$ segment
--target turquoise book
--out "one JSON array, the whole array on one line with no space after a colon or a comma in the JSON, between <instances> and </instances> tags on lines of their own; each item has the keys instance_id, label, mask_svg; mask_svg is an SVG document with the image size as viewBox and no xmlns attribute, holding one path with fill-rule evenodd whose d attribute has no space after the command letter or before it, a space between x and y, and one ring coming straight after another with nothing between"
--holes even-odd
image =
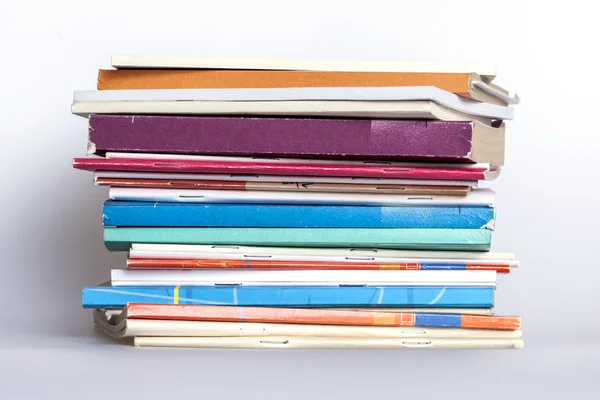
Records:
<instances>
[{"instance_id":1,"label":"turquoise book","mask_svg":"<svg viewBox=\"0 0 600 400\"><path fill-rule=\"evenodd\" d=\"M428 250L488 251L491 243L491 231L487 229L462 229L392 228L388 229L376 228L224 228L184 227L104 227L104 241L107 248L112 251L128 251L132 243L160 244L244 245L253 246L298 247L350 247Z\"/></svg>"}]
</instances>

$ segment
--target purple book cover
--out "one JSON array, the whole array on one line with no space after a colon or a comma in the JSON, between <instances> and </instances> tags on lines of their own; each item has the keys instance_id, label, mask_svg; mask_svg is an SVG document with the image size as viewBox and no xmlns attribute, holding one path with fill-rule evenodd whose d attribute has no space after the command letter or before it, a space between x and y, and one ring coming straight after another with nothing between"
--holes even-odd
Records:
<instances>
[{"instance_id":1,"label":"purple book cover","mask_svg":"<svg viewBox=\"0 0 600 400\"><path fill-rule=\"evenodd\" d=\"M502 165L504 153L504 127L494 128L475 122L408 120L330 119L314 118L199 117L193 116L91 115L89 122L89 154L102 155L106 152L135 152L273 157L361 159L454 162L478 162Z\"/></svg>"}]
</instances>

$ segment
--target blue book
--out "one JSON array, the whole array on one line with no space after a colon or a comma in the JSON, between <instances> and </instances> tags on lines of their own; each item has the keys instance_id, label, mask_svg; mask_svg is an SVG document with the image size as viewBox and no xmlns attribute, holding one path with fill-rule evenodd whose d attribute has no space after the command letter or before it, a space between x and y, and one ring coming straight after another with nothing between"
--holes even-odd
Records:
<instances>
[{"instance_id":1,"label":"blue book","mask_svg":"<svg viewBox=\"0 0 600 400\"><path fill-rule=\"evenodd\" d=\"M169 286L122 286L118 287L104 286L95 287L85 287L82 292L82 304L84 308L120 308L131 302L159 304L187 304L208 305L294 307L419 307L488 308L493 306L495 291L494 287L446 287L442 286L380 287L337 286L333 287L267 286L263 287L235 286Z\"/></svg>"},{"instance_id":2,"label":"blue book","mask_svg":"<svg viewBox=\"0 0 600 400\"><path fill-rule=\"evenodd\" d=\"M103 207L103 226L128 227L252 227L277 228L433 228L466 229L493 228L495 209L491 207L463 206L409 206L397 207L363 206L301 205L221 204L133 202L108 200Z\"/></svg>"}]
</instances>

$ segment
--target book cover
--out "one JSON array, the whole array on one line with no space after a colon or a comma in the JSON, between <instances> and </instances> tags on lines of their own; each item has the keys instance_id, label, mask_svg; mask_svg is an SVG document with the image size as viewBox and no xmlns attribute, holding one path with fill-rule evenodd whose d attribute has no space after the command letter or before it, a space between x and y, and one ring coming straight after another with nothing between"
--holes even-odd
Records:
<instances>
[{"instance_id":1,"label":"book cover","mask_svg":"<svg viewBox=\"0 0 600 400\"><path fill-rule=\"evenodd\" d=\"M126 317L132 319L184 320L203 321L306 324L343 325L390 326L439 327L473 329L516 330L521 328L521 319L516 316L496 316L407 312L388 312L352 311L329 309L290 308L216 306L130 303L125 307Z\"/></svg>"},{"instance_id":2,"label":"book cover","mask_svg":"<svg viewBox=\"0 0 600 400\"><path fill-rule=\"evenodd\" d=\"M421 339L425 338L500 339L513 339L522 338L522 330L465 329L457 328L406 327L335 325L263 323L243 322L187 321L152 319L136 319L124 318L120 315L115 315L110 312L96 309L94 313L94 322L104 334L116 339L139 336L212 337L253 337L276 336L351 337L376 338L402 338Z\"/></svg>"},{"instance_id":3,"label":"book cover","mask_svg":"<svg viewBox=\"0 0 600 400\"><path fill-rule=\"evenodd\" d=\"M461 262L466 263L491 264L504 263L515 267L519 265L514 253L502 252L439 251L386 249L376 248L350 248L277 247L259 246L220 245L161 244L133 243L130 252L130 257L149 258L199 258L249 260L286 260L303 261L371 262L423 262L448 263Z\"/></svg>"},{"instance_id":4,"label":"book cover","mask_svg":"<svg viewBox=\"0 0 600 400\"><path fill-rule=\"evenodd\" d=\"M464 270L460 271L434 270L421 271L417 270L273 270L252 271L246 269L216 270L199 269L189 270L161 270L155 269L150 271L113 269L111 273L111 283L112 287L123 286L169 286L173 285L200 286L236 285L241 286L382 286L496 286L496 271Z\"/></svg>"},{"instance_id":5,"label":"book cover","mask_svg":"<svg viewBox=\"0 0 600 400\"><path fill-rule=\"evenodd\" d=\"M343 193L399 194L410 195L435 195L466 196L471 192L471 186L446 186L424 185L387 185L330 183L307 182L262 182L244 181L241 176L238 181L185 179L151 179L129 178L95 177L94 184L98 186L146 188L196 189L215 190L237 190L260 191Z\"/></svg>"},{"instance_id":6,"label":"book cover","mask_svg":"<svg viewBox=\"0 0 600 400\"><path fill-rule=\"evenodd\" d=\"M166 347L199 348L255 349L382 349L464 349L523 349L524 343L522 339L443 339L437 338L423 339L389 338L364 338L316 337L310 336L306 337L294 336L258 337L172 337L151 337L139 336L134 338L134 345L140 347Z\"/></svg>"},{"instance_id":7,"label":"book cover","mask_svg":"<svg viewBox=\"0 0 600 400\"><path fill-rule=\"evenodd\" d=\"M135 269L146 270L159 269L163 270L172 269L237 269L260 270L400 270L415 270L428 271L439 270L451 271L474 270L496 271L498 273L510 273L512 267L510 262L481 263L476 261L454 260L402 260L387 262L354 262L349 260L337 261L306 260L302 261L279 260L275 256L264 260L255 259L202 258L198 259L188 258L128 258L127 263L127 269ZM131 250L130 257L142 255L150 256Z\"/></svg>"},{"instance_id":8,"label":"book cover","mask_svg":"<svg viewBox=\"0 0 600 400\"><path fill-rule=\"evenodd\" d=\"M417 287L285 287L270 286L266 287L208 286L198 287L176 286L120 287L98 286L96 287L84 287L82 293L82 307L87 308L121 308L130 303L171 304L225 305L236 306L315 307L424 307L432 308L445 307L485 308L493 306L495 287L445 287L441 286Z\"/></svg>"},{"instance_id":9,"label":"book cover","mask_svg":"<svg viewBox=\"0 0 600 400\"><path fill-rule=\"evenodd\" d=\"M131 201L109 201L104 202L102 215L104 226L129 227L227 227L304 228L439 228L462 229L481 228L494 229L495 207L481 207L445 206L441 207L429 206L380 207L374 206L346 206L342 207L327 205L314 205L214 204L174 203Z\"/></svg>"},{"instance_id":10,"label":"book cover","mask_svg":"<svg viewBox=\"0 0 600 400\"><path fill-rule=\"evenodd\" d=\"M501 169L488 166L456 168L430 166L426 167L375 165L366 164L362 165L349 165L334 163L315 163L307 162L303 164L295 162L286 162L282 159L275 162L256 160L252 162L230 161L219 161L203 159L167 158L104 158L89 157L85 158L74 158L73 167L78 169L96 171L178 172L183 173L209 173L285 175L357 177L415 179L452 180L494 180L499 174Z\"/></svg>"},{"instance_id":11,"label":"book cover","mask_svg":"<svg viewBox=\"0 0 600 400\"><path fill-rule=\"evenodd\" d=\"M416 229L340 228L221 228L119 227L104 227L104 241L107 248L112 251L128 251L133 243L184 244L241 245L274 246L287 247L358 247L424 250L449 250L488 251L491 240L491 231L487 229Z\"/></svg>"},{"instance_id":12,"label":"book cover","mask_svg":"<svg viewBox=\"0 0 600 400\"><path fill-rule=\"evenodd\" d=\"M111 67L123 69L212 69L253 70L289 70L294 71L387 72L420 73L477 73L488 83L494 80L497 74L497 68L493 65L478 63L419 62L392 60L364 60L340 59L258 58L219 58L196 56L171 55L129 54L113 54L111 58Z\"/></svg>"},{"instance_id":13,"label":"book cover","mask_svg":"<svg viewBox=\"0 0 600 400\"><path fill-rule=\"evenodd\" d=\"M514 116L514 108L468 100L447 91L431 86L392 86L388 87L318 87L247 89L176 89L106 90L78 90L73 93L73 106L78 103L99 104L121 103L121 111L117 114L127 113L126 106L143 101L147 106L152 104L163 105L173 102L186 103L210 103L224 107L219 114L229 113L233 110L245 110L241 108L252 104L268 106L262 110L275 110L286 103L307 103L316 106L322 103L339 102L347 107L346 112L355 110L384 112L394 110L398 112L417 111L416 105L410 102L431 102L449 111L448 117L459 118L458 114L463 114L468 122L470 116L476 119L483 118L482 122L492 120L511 120ZM129 114L138 114L136 111Z\"/></svg>"},{"instance_id":14,"label":"book cover","mask_svg":"<svg viewBox=\"0 0 600 400\"><path fill-rule=\"evenodd\" d=\"M109 191L109 198L113 200L137 202L147 202L225 204L297 205L317 206L362 206L385 207L433 207L437 206L472 207L493 207L495 202L495 193L490 189L479 188L472 190L467 196L443 195L423 195L372 193L348 193L341 196L337 193L296 191L292 192L276 191L205 190L201 189L111 187Z\"/></svg>"},{"instance_id":15,"label":"book cover","mask_svg":"<svg viewBox=\"0 0 600 400\"><path fill-rule=\"evenodd\" d=\"M409 73L399 72L317 71L251 70L229 70L153 69L147 70L135 69L107 70L102 69L98 71L97 90L203 89L261 88L339 87L388 87L433 86L468 99L506 106L517 101L504 89L486 84L476 73L431 73L415 72Z\"/></svg>"},{"instance_id":16,"label":"book cover","mask_svg":"<svg viewBox=\"0 0 600 400\"><path fill-rule=\"evenodd\" d=\"M490 127L478 122L364 119L298 118L205 117L197 116L91 115L89 121L89 154L103 155L107 152L156 152L190 154L245 156L324 158L431 161L440 162L477 162L502 165L504 161L505 128L503 124L497 128Z\"/></svg>"}]
</instances>

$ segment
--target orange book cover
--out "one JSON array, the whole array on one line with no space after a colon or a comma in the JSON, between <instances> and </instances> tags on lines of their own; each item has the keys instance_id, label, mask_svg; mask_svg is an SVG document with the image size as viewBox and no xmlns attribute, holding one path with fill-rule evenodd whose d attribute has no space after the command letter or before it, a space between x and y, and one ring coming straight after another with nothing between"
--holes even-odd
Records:
<instances>
[{"instance_id":1,"label":"orange book cover","mask_svg":"<svg viewBox=\"0 0 600 400\"><path fill-rule=\"evenodd\" d=\"M123 70L99 70L97 84L98 90L166 89L237 88L274 88L297 87L379 87L402 86L434 86L467 98L472 98L473 90L471 82L480 78L475 74L463 73L407 73L385 72L343 72L321 71L223 70L162 70L127 69Z\"/></svg>"},{"instance_id":2,"label":"orange book cover","mask_svg":"<svg viewBox=\"0 0 600 400\"><path fill-rule=\"evenodd\" d=\"M306 324L335 325L386 326L446 327L472 329L517 330L521 327L520 317L512 316L493 316L407 312L390 312L352 311L328 309L256 307L190 305L172 304L154 304L130 303L124 308L128 319L188 320L233 322L287 323Z\"/></svg>"},{"instance_id":3,"label":"orange book cover","mask_svg":"<svg viewBox=\"0 0 600 400\"><path fill-rule=\"evenodd\" d=\"M314 261L290 261L266 260L186 259L161 259L131 258L126 261L128 269L245 269L268 270L430 270L434 269L443 270L491 270L500 273L510 273L511 265L502 264L486 265L474 264L441 266L422 264L418 262L410 263L378 263L356 262Z\"/></svg>"}]
</instances>

